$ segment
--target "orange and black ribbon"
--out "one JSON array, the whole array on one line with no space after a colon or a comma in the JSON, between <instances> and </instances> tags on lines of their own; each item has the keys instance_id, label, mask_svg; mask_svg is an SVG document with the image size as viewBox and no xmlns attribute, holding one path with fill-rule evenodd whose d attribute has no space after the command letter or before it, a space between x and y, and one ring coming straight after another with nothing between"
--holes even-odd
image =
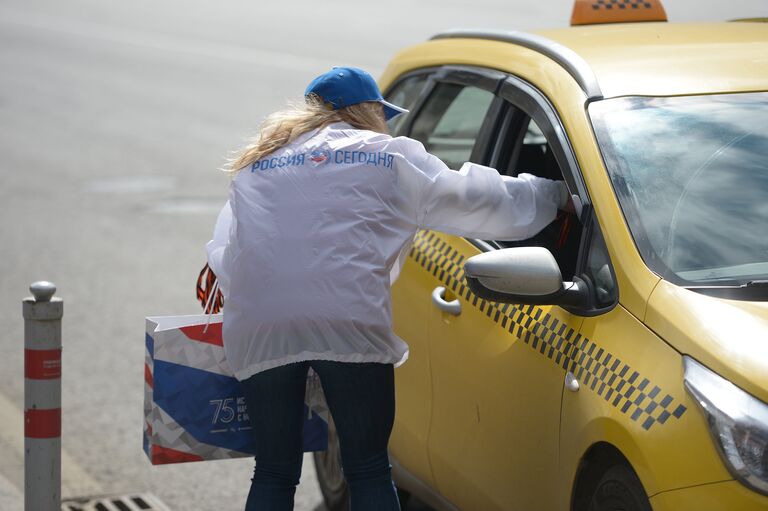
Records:
<instances>
[{"instance_id":1,"label":"orange and black ribbon","mask_svg":"<svg viewBox=\"0 0 768 511\"><path fill-rule=\"evenodd\" d=\"M199 275L196 287L196 295L202 306L206 314L216 314L220 312L223 307L224 298L222 293L217 287L215 296L211 301L211 292L213 291L217 277L206 262Z\"/></svg>"}]
</instances>

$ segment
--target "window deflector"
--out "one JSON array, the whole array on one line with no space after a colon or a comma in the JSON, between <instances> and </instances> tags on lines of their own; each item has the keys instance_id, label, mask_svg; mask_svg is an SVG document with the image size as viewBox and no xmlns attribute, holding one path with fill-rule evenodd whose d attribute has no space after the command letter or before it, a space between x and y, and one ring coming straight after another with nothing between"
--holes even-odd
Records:
<instances>
[{"instance_id":1,"label":"window deflector","mask_svg":"<svg viewBox=\"0 0 768 511\"><path fill-rule=\"evenodd\" d=\"M453 83L466 86L471 86L486 90L492 93L496 93L502 81L507 75L498 71L480 68L457 66L445 66L438 71L435 75L436 80L442 82Z\"/></svg>"},{"instance_id":2,"label":"window deflector","mask_svg":"<svg viewBox=\"0 0 768 511\"><path fill-rule=\"evenodd\" d=\"M589 197L579 169L578 163L562 124L553 107L543 94L526 82L516 77L509 76L501 85L499 91L499 96L505 99L531 117L542 130L553 151L556 160L561 170L570 190L576 190L583 205L589 202ZM584 219L580 218L583 224Z\"/></svg>"}]
</instances>

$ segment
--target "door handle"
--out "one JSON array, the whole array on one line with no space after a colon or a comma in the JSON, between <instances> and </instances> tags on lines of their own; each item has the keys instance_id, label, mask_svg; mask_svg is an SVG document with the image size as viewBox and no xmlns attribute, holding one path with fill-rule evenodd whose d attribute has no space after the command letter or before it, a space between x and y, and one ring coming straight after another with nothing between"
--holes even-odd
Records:
<instances>
[{"instance_id":1,"label":"door handle","mask_svg":"<svg viewBox=\"0 0 768 511\"><path fill-rule=\"evenodd\" d=\"M441 310L449 314L457 316L461 313L461 306L459 300L455 299L449 302L445 300L446 287L438 286L432 291L432 301Z\"/></svg>"}]
</instances>

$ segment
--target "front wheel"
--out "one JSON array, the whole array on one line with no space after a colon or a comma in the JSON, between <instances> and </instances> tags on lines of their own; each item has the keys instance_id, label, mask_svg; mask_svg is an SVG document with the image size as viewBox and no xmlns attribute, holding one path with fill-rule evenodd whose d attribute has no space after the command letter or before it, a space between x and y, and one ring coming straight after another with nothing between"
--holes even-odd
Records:
<instances>
[{"instance_id":1,"label":"front wheel","mask_svg":"<svg viewBox=\"0 0 768 511\"><path fill-rule=\"evenodd\" d=\"M621 464L611 466L605 471L597 484L589 503L588 511L652 511L648 498L639 479L632 469L625 465Z\"/></svg>"},{"instance_id":2,"label":"front wheel","mask_svg":"<svg viewBox=\"0 0 768 511\"><path fill-rule=\"evenodd\" d=\"M330 419L328 425L328 445L327 450L314 452L313 456L318 480L325 504L329 511L349 511L349 490L342 472L341 457L338 436L333 420Z\"/></svg>"}]
</instances>

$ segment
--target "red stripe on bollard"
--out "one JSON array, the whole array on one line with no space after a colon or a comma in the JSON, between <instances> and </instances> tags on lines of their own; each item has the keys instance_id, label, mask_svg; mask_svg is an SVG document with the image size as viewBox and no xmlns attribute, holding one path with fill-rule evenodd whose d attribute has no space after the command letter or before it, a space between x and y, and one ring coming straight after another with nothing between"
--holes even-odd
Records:
<instances>
[{"instance_id":1,"label":"red stripe on bollard","mask_svg":"<svg viewBox=\"0 0 768 511\"><path fill-rule=\"evenodd\" d=\"M25 349L25 378L42 380L51 379L56 379L61 377L61 349L43 350Z\"/></svg>"},{"instance_id":2,"label":"red stripe on bollard","mask_svg":"<svg viewBox=\"0 0 768 511\"><path fill-rule=\"evenodd\" d=\"M61 436L61 408L55 409L31 409L25 410L25 436L29 438L44 439L57 438Z\"/></svg>"}]
</instances>

